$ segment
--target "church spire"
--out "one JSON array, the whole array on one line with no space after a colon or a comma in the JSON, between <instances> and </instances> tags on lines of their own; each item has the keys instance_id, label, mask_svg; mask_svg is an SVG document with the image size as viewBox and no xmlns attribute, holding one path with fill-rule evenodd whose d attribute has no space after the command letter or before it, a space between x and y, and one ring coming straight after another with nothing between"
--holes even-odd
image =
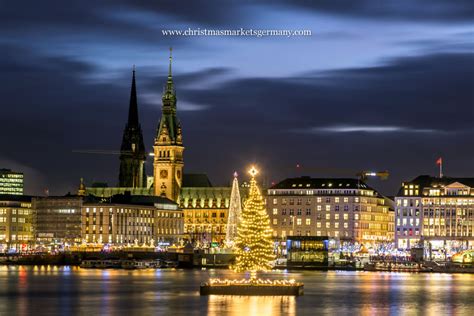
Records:
<instances>
[{"instance_id":1,"label":"church spire","mask_svg":"<svg viewBox=\"0 0 474 316\"><path fill-rule=\"evenodd\" d=\"M132 76L132 81L130 99L129 110L128 121L128 125L130 126L137 127L139 124L138 114L137 95L136 91L135 72L135 65L133 65Z\"/></svg>"},{"instance_id":2,"label":"church spire","mask_svg":"<svg viewBox=\"0 0 474 316\"><path fill-rule=\"evenodd\" d=\"M135 73L135 66L133 66L131 91L130 96L129 110L127 123L124 130L121 147L120 161L119 184L120 187L146 187L146 176L144 163L146 159L146 155L142 132L138 115L138 107L136 86Z\"/></svg>"},{"instance_id":3,"label":"church spire","mask_svg":"<svg viewBox=\"0 0 474 316\"><path fill-rule=\"evenodd\" d=\"M184 163L183 160L183 153L184 149L181 125L177 116L177 110L176 105L177 101L172 74L172 48L170 48L168 75L163 89L161 118L158 126L154 144L154 182L153 186L155 195L159 196L163 195L172 200L177 202L181 189Z\"/></svg>"},{"instance_id":4,"label":"church spire","mask_svg":"<svg viewBox=\"0 0 474 316\"><path fill-rule=\"evenodd\" d=\"M168 80L172 80L172 47L170 47L169 65L169 67Z\"/></svg>"},{"instance_id":5,"label":"church spire","mask_svg":"<svg viewBox=\"0 0 474 316\"><path fill-rule=\"evenodd\" d=\"M168 76L162 99L163 102L163 106L168 106L172 108L176 108L176 96L173 79L172 76L172 47L170 47L169 64Z\"/></svg>"}]
</instances>

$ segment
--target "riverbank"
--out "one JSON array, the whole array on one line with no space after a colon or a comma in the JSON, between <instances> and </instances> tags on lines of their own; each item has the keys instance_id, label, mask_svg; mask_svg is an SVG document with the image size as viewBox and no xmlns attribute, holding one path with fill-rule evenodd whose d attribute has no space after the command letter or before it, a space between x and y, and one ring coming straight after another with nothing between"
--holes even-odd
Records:
<instances>
[{"instance_id":1,"label":"riverbank","mask_svg":"<svg viewBox=\"0 0 474 316\"><path fill-rule=\"evenodd\" d=\"M182 269L220 269L227 270L233 261L234 256L228 254L224 255L218 254L188 254L168 252L123 252L96 252L48 254L10 255L6 255L0 256L0 264L5 265L40 266L80 266L83 262L92 260L101 261L106 261L108 260L116 262L125 261L150 261L173 262L174 267ZM374 262L363 267L351 265L325 266L306 265L296 266L276 265L273 270L298 271L310 270L319 271L363 271L386 272L439 273L465 273L474 274L474 266L449 263L442 264L434 262L412 263L409 262L401 264Z\"/></svg>"}]
</instances>

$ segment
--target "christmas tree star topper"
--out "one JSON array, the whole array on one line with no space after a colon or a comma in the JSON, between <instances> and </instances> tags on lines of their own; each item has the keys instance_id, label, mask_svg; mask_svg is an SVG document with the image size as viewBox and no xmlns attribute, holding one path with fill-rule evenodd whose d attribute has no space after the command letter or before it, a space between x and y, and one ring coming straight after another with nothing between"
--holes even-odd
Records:
<instances>
[{"instance_id":1,"label":"christmas tree star topper","mask_svg":"<svg viewBox=\"0 0 474 316\"><path fill-rule=\"evenodd\" d=\"M258 173L258 170L254 167L256 166L252 166L249 170L250 171L248 171L250 175L254 178Z\"/></svg>"}]
</instances>

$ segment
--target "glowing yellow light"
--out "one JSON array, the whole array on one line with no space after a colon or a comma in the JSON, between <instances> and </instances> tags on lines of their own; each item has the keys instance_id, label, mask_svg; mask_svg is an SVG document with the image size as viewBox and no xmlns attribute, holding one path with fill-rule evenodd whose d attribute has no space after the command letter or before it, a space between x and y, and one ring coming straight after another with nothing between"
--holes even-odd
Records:
<instances>
[{"instance_id":1,"label":"glowing yellow light","mask_svg":"<svg viewBox=\"0 0 474 316\"><path fill-rule=\"evenodd\" d=\"M270 226L270 222L262 195L256 183L255 176L258 172L256 168L252 167L249 172L252 176L250 183L249 195L247 200L245 201L242 213L242 219L238 226L236 241L234 245L236 254L236 263L233 269L239 272L250 271L250 280L256 280L256 272L271 270L274 258L273 247L272 230Z\"/></svg>"},{"instance_id":2,"label":"glowing yellow light","mask_svg":"<svg viewBox=\"0 0 474 316\"><path fill-rule=\"evenodd\" d=\"M250 171L248 171L251 176L254 177L258 174L258 170L254 167L256 166L252 166L249 170Z\"/></svg>"}]
</instances>

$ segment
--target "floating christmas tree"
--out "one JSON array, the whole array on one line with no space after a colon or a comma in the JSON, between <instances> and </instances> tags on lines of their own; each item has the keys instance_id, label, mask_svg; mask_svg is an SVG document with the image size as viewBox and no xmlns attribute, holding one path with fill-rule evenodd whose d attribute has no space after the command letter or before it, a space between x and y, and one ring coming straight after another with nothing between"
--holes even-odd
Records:
<instances>
[{"instance_id":1,"label":"floating christmas tree","mask_svg":"<svg viewBox=\"0 0 474 316\"><path fill-rule=\"evenodd\" d=\"M272 237L272 230L270 226L270 221L266 211L265 203L257 184L255 177L258 172L253 166L249 172L251 176L249 194L248 199L245 201L240 223L239 222L234 248L237 256L234 270L238 272L251 271L251 279L256 279L256 271L266 271L272 269L272 263L275 258L274 253L274 249Z\"/></svg>"},{"instance_id":2,"label":"floating christmas tree","mask_svg":"<svg viewBox=\"0 0 474 316\"><path fill-rule=\"evenodd\" d=\"M231 192L229 209L228 214L228 219L226 233L225 243L227 248L232 248L234 244L235 240L237 236L237 228L241 218L242 207L241 206L241 200L239 188L239 184L237 178L237 172L234 173L234 178Z\"/></svg>"}]
</instances>

